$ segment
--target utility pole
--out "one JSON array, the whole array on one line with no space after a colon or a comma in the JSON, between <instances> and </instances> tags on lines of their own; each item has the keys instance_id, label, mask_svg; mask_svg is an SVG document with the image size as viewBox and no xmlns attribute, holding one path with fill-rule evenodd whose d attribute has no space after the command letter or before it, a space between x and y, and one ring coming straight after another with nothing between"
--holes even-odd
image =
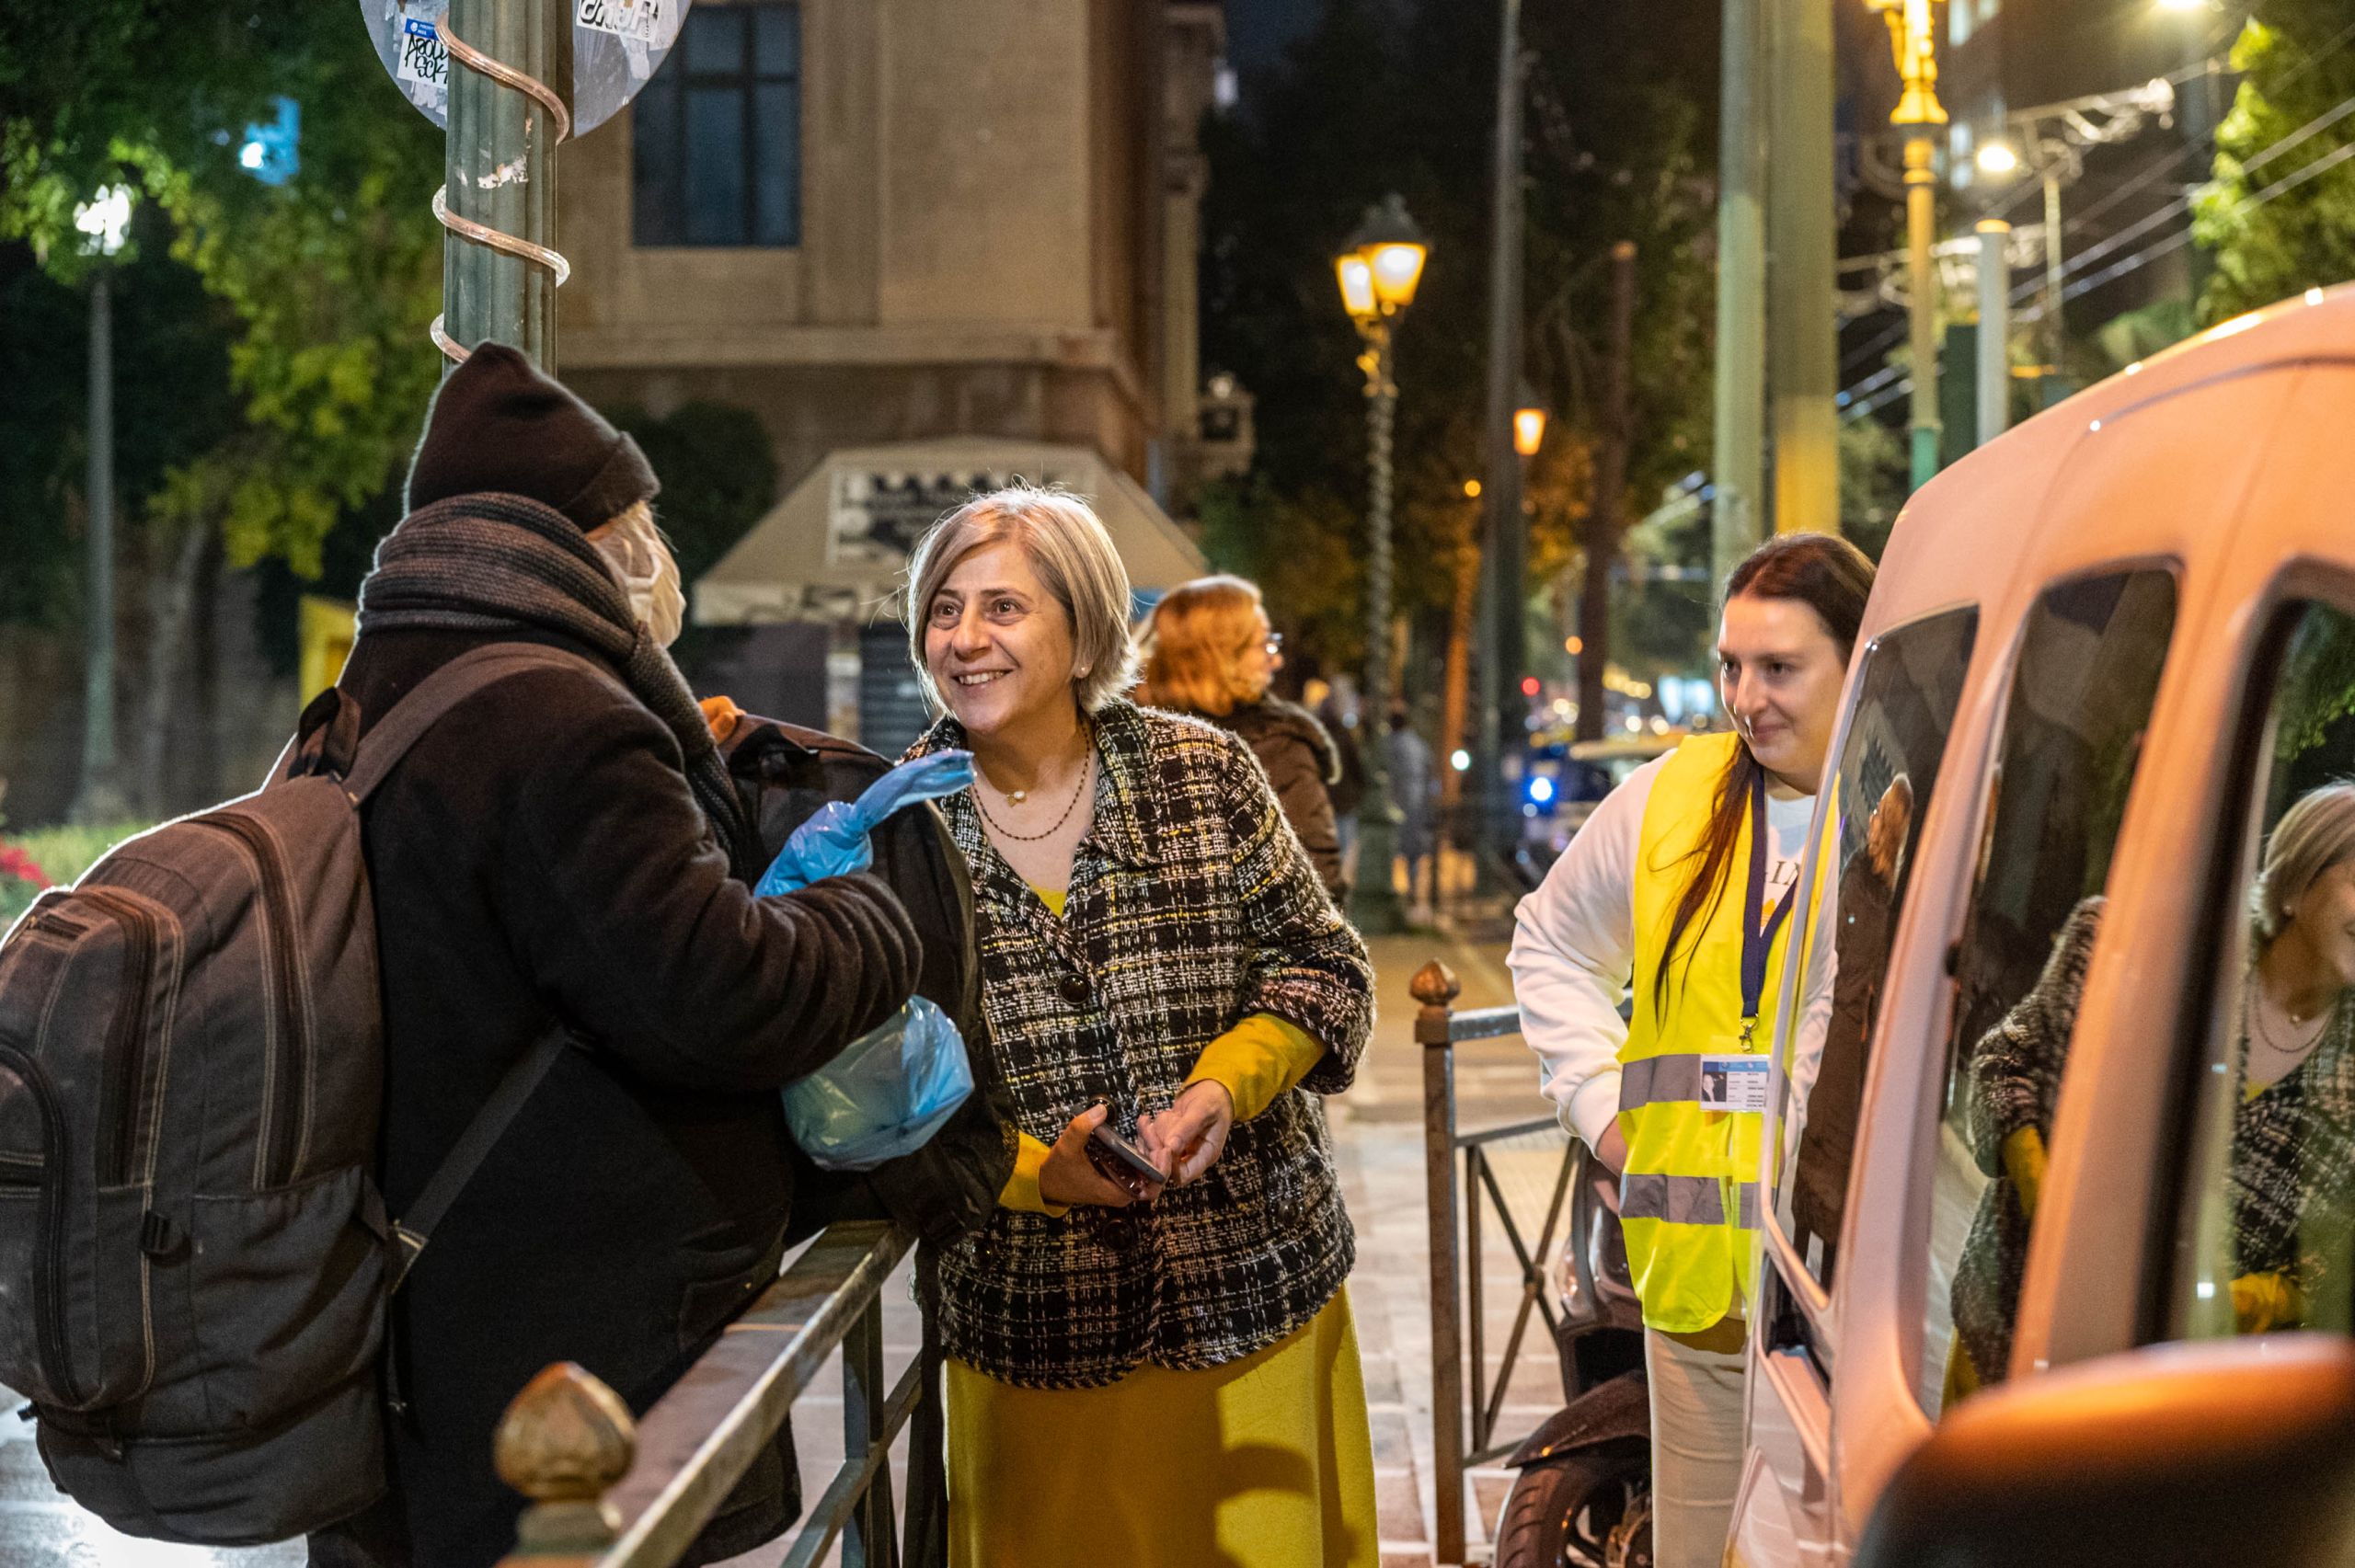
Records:
<instances>
[{"instance_id":1,"label":"utility pole","mask_svg":"<svg viewBox=\"0 0 2355 1568\"><path fill-rule=\"evenodd\" d=\"M114 401L112 389L111 281L113 260L127 241L133 198L128 187L107 187L75 210L75 227L86 237L85 251L90 257L87 361L87 439L86 491L85 704L82 775L69 815L79 823L114 823L129 815L116 773L114 688L116 661L114 578Z\"/></svg>"},{"instance_id":2,"label":"utility pole","mask_svg":"<svg viewBox=\"0 0 2355 1568\"><path fill-rule=\"evenodd\" d=\"M1606 372L1604 422L1597 459L1595 486L1584 530L1585 571L1580 609L1579 705L1575 734L1580 740L1600 739L1603 734L1604 702L1603 671L1609 654L1609 579L1618 551L1631 437L1628 403L1637 247L1623 240L1614 245L1612 309Z\"/></svg>"},{"instance_id":3,"label":"utility pole","mask_svg":"<svg viewBox=\"0 0 2355 1568\"><path fill-rule=\"evenodd\" d=\"M2006 250L2012 228L2005 220L1991 218L1978 222L1977 291L1978 294L1977 444L1985 445L2007 429L2009 407L2009 269Z\"/></svg>"},{"instance_id":4,"label":"utility pole","mask_svg":"<svg viewBox=\"0 0 2355 1568\"><path fill-rule=\"evenodd\" d=\"M569 267L553 248L556 206L554 148L571 132L573 23L563 0L453 0L440 28L451 71L443 190L434 199L437 214L449 231L444 255L445 315L435 338L454 363L482 340L497 340L520 348L550 374L557 370L555 292Z\"/></svg>"},{"instance_id":5,"label":"utility pole","mask_svg":"<svg viewBox=\"0 0 2355 1568\"><path fill-rule=\"evenodd\" d=\"M1768 182L1769 304L1767 320L1774 473L1774 526L1775 532L1837 532L1839 509L1833 58L1831 0L1773 0L1772 66L1769 74L1770 130L1775 156Z\"/></svg>"},{"instance_id":6,"label":"utility pole","mask_svg":"<svg viewBox=\"0 0 2355 1568\"><path fill-rule=\"evenodd\" d=\"M1918 489L1936 475L1941 428L1938 407L1937 280L1932 257L1936 221L1934 157L1937 129L1948 120L1936 95L1934 0L1867 0L1887 19L1896 64L1905 89L1890 120L1903 132L1907 200L1912 378L1910 406L1912 488Z\"/></svg>"},{"instance_id":7,"label":"utility pole","mask_svg":"<svg viewBox=\"0 0 2355 1568\"><path fill-rule=\"evenodd\" d=\"M1488 432L1482 681L1488 692L1480 702L1476 773L1487 819L1479 837L1495 853L1481 864L1509 856L1520 823L1504 762L1507 747L1517 747L1523 736L1519 722L1506 722L1524 705L1519 684L1524 664L1524 541L1521 460L1513 442L1512 420L1521 380L1522 252L1521 139L1523 61L1519 42L1520 0L1502 0L1492 192L1493 212L1487 422Z\"/></svg>"},{"instance_id":8,"label":"utility pole","mask_svg":"<svg viewBox=\"0 0 2355 1568\"><path fill-rule=\"evenodd\" d=\"M1724 0L1721 29L1721 107L1717 217L1718 267L1716 309L1711 533L1713 582L1722 582L1762 539L1766 295L1763 194L1766 181L1760 93L1761 0Z\"/></svg>"},{"instance_id":9,"label":"utility pole","mask_svg":"<svg viewBox=\"0 0 2355 1568\"><path fill-rule=\"evenodd\" d=\"M86 706L81 784L70 815L83 822L118 821L125 813L115 777L113 534L113 417L110 282L109 263L102 258L92 267L89 288L85 618Z\"/></svg>"}]
</instances>

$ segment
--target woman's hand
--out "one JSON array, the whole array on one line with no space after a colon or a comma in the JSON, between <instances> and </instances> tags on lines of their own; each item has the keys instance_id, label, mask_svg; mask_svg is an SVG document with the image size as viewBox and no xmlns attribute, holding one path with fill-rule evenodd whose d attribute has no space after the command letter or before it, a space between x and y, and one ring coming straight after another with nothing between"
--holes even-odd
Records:
<instances>
[{"instance_id":1,"label":"woman's hand","mask_svg":"<svg viewBox=\"0 0 2355 1568\"><path fill-rule=\"evenodd\" d=\"M1614 1177L1624 1176L1628 1156L1627 1144L1615 1121L1603 1132L1592 1151L1598 1161L1605 1166Z\"/></svg>"},{"instance_id":2,"label":"woman's hand","mask_svg":"<svg viewBox=\"0 0 2355 1568\"><path fill-rule=\"evenodd\" d=\"M1109 1115L1109 1107L1098 1104L1073 1117L1049 1150L1048 1156L1039 1171L1040 1196L1047 1203L1060 1207L1081 1205L1122 1207L1138 1201L1151 1202L1163 1189L1155 1185L1135 1195L1097 1170L1086 1150L1091 1134Z\"/></svg>"},{"instance_id":3,"label":"woman's hand","mask_svg":"<svg viewBox=\"0 0 2355 1568\"><path fill-rule=\"evenodd\" d=\"M1224 1084L1206 1078L1185 1088L1168 1112L1143 1116L1140 1121L1140 1138L1146 1153L1172 1172L1172 1185L1185 1187L1200 1178L1220 1157L1234 1122L1234 1099Z\"/></svg>"}]
</instances>

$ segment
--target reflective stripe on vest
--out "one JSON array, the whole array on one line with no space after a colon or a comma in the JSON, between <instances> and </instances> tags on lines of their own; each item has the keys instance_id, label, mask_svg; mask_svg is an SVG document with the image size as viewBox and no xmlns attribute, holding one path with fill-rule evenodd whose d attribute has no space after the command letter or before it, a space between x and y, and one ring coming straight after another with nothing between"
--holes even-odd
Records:
<instances>
[{"instance_id":1,"label":"reflective stripe on vest","mask_svg":"<svg viewBox=\"0 0 2355 1568\"><path fill-rule=\"evenodd\" d=\"M1629 1148L1620 1207L1631 1273L1648 1326L1671 1333L1694 1333L1717 1323L1748 1291L1760 1200L1758 1185L1763 1114L1703 1109L1699 1104L1703 1057L1741 1053L1741 936L1752 829L1745 811L1718 898L1706 903L1682 935L1671 963L1666 949L1669 925L1695 864L1692 858L1739 744L1736 736L1721 733L1686 738L1656 776L1642 821L1634 891L1634 1011L1622 1052L1618 1127ZM1801 906L1784 925L1770 948L1762 1007L1771 1015L1779 991L1785 954L1810 911ZM1755 1054L1766 1053L1774 1032L1767 1017L1751 1043ZM1665 1002L1655 1004L1654 980L1664 962L1670 964Z\"/></svg>"},{"instance_id":2,"label":"reflective stripe on vest","mask_svg":"<svg viewBox=\"0 0 2355 1568\"><path fill-rule=\"evenodd\" d=\"M1656 1219L1683 1224L1722 1225L1725 1221L1725 1183L1708 1178L1633 1173L1623 1178L1620 1196L1621 1213L1624 1219ZM1755 1229L1758 1219L1758 1183L1749 1182L1739 1184L1738 1223L1741 1229Z\"/></svg>"}]
</instances>

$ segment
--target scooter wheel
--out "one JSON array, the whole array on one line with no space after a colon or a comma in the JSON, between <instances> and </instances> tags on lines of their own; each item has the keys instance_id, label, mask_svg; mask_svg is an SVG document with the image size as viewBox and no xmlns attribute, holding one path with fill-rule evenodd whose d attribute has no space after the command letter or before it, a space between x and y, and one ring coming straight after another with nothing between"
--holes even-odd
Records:
<instances>
[{"instance_id":1,"label":"scooter wheel","mask_svg":"<svg viewBox=\"0 0 2355 1568\"><path fill-rule=\"evenodd\" d=\"M1648 1454L1647 1445L1610 1445L1525 1469L1518 1475L1500 1513L1495 1536L1494 1568L1652 1568Z\"/></svg>"}]
</instances>

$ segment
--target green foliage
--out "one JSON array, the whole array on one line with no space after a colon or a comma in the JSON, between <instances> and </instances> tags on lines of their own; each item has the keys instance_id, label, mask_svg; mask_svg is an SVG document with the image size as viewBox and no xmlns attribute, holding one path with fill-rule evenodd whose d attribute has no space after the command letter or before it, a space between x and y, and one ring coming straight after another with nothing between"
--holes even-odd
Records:
<instances>
[{"instance_id":1,"label":"green foliage","mask_svg":"<svg viewBox=\"0 0 2355 1568\"><path fill-rule=\"evenodd\" d=\"M714 567L775 503L778 474L771 441L756 413L738 406L701 401L687 403L665 418L656 418L641 408L626 406L607 412L615 424L636 439L663 486L654 506L661 527L671 542L684 578L691 584Z\"/></svg>"},{"instance_id":2,"label":"green foliage","mask_svg":"<svg viewBox=\"0 0 2355 1568\"><path fill-rule=\"evenodd\" d=\"M1895 518L1906 497L1911 471L1905 436L1890 426L1870 417L1844 419L1839 433L1841 531L1878 563L1885 549Z\"/></svg>"},{"instance_id":3,"label":"green foliage","mask_svg":"<svg viewBox=\"0 0 2355 1568\"><path fill-rule=\"evenodd\" d=\"M2291 644L2279 687L2276 760L2284 766L2323 746L2333 726L2355 711L2355 621L2328 609L2311 609Z\"/></svg>"},{"instance_id":4,"label":"green foliage","mask_svg":"<svg viewBox=\"0 0 2355 1568\"><path fill-rule=\"evenodd\" d=\"M423 331L440 294L440 233L426 205L441 166L441 137L386 82L358 18L347 6L229 7L190 0L82 0L74 6L11 6L0 23L0 81L12 94L0 135L0 234L29 240L60 280L77 281L84 264L69 241L72 207L98 186L128 178L170 220L170 256L193 270L235 322L227 376L243 405L241 424L166 470L146 500L149 522L164 530L218 527L236 565L278 556L306 577L319 570L322 544L339 517L375 494L409 444L439 370ZM247 122L268 119L273 94L291 96L302 107L301 174L282 188L264 187L237 166L235 147Z\"/></svg>"},{"instance_id":5,"label":"green foliage","mask_svg":"<svg viewBox=\"0 0 2355 1568\"><path fill-rule=\"evenodd\" d=\"M2275 152L2271 151L2355 95L2355 52L2339 46L2349 16L2346 0L2267 0L2246 25L2233 51L2232 64L2244 74L2234 107L2218 130L2215 182L2195 200L2195 239L2214 253L2214 271L2200 300L2200 317L2211 323L2355 275L2355 117L2344 117Z\"/></svg>"},{"instance_id":6,"label":"green foliage","mask_svg":"<svg viewBox=\"0 0 2355 1568\"><path fill-rule=\"evenodd\" d=\"M78 614L86 453L88 291L60 282L24 245L0 245L0 386L6 386L7 417L0 419L0 621L57 629L74 624ZM237 418L228 382L228 352L238 325L225 303L206 294L199 277L169 257L169 221L150 204L135 213L132 244L109 271L116 363L113 395L118 527L134 537L147 504L174 469L210 449L236 428Z\"/></svg>"},{"instance_id":7,"label":"green foliage","mask_svg":"<svg viewBox=\"0 0 2355 1568\"><path fill-rule=\"evenodd\" d=\"M9 835L4 842L24 853L53 886L69 886L114 845L145 829L148 824L134 822L98 826L63 826ZM29 907L41 889L0 869L0 930L15 921Z\"/></svg>"}]
</instances>

